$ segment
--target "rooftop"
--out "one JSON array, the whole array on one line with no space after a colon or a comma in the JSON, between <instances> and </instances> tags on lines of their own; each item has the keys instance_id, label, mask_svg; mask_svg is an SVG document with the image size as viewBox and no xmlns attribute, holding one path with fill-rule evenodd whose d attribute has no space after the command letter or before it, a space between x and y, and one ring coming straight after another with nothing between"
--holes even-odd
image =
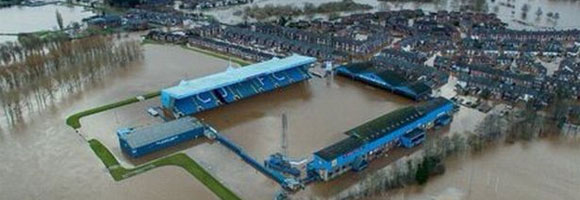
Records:
<instances>
[{"instance_id":1,"label":"rooftop","mask_svg":"<svg viewBox=\"0 0 580 200\"><path fill-rule=\"evenodd\" d=\"M133 130L133 131L123 134L119 134L119 137L124 140L128 143L130 147L135 148L141 147L154 142L161 140L195 129L205 126L195 118L191 117L185 117L179 119L164 123L150 126Z\"/></svg>"},{"instance_id":2,"label":"rooftop","mask_svg":"<svg viewBox=\"0 0 580 200\"><path fill-rule=\"evenodd\" d=\"M419 117L450 102L449 100L439 97L416 106L411 106L399 109L384 115L380 117L359 126L346 132L349 137L325 148L315 153L319 157L327 161L333 160L340 156L351 152L366 143L385 136L402 127L412 122Z\"/></svg>"},{"instance_id":3,"label":"rooftop","mask_svg":"<svg viewBox=\"0 0 580 200\"><path fill-rule=\"evenodd\" d=\"M399 109L384 115L371 121L357 127L346 132L346 134L357 137L365 141L371 141L381 137L394 131L412 122L417 118L449 102L446 98L439 97L416 106L411 106Z\"/></svg>"},{"instance_id":4,"label":"rooftop","mask_svg":"<svg viewBox=\"0 0 580 200\"><path fill-rule=\"evenodd\" d=\"M314 63L316 59L312 57L302 56L296 54L282 59L276 58L267 61L229 70L192 80L186 81L182 81L179 85L162 90L162 92L174 98L179 99L204 92L223 87L243 81L247 79L288 69L303 65Z\"/></svg>"},{"instance_id":5,"label":"rooftop","mask_svg":"<svg viewBox=\"0 0 580 200\"><path fill-rule=\"evenodd\" d=\"M330 161L336 158L341 155L343 155L352 151L357 148L358 148L364 144L362 141L356 138L352 137L348 137L348 138L342 140L332 145L328 146L321 150L317 152L315 152L315 156L316 155L323 159L327 161Z\"/></svg>"}]
</instances>

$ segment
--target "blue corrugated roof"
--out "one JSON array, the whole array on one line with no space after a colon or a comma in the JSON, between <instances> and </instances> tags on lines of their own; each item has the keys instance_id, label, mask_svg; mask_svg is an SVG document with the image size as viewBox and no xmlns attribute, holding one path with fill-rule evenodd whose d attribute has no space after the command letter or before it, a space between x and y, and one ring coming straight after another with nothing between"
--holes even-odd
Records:
<instances>
[{"instance_id":1,"label":"blue corrugated roof","mask_svg":"<svg viewBox=\"0 0 580 200\"><path fill-rule=\"evenodd\" d=\"M196 79L182 82L179 85L162 90L162 92L176 99L186 98L186 97L237 83L255 77L266 74L269 74L304 65L313 63L317 60L313 57L303 56L297 54L281 59L276 58L263 62L250 65L243 67L225 71Z\"/></svg>"}]
</instances>

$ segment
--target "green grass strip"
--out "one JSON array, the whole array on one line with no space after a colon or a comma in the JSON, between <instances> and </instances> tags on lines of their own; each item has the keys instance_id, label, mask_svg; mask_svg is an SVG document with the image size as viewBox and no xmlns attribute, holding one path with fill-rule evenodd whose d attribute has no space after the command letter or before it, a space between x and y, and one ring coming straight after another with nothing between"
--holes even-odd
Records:
<instances>
[{"instance_id":1,"label":"green grass strip","mask_svg":"<svg viewBox=\"0 0 580 200\"><path fill-rule=\"evenodd\" d=\"M135 103L139 101L136 96L131 98L127 99L117 102L105 105L87 110L74 114L70 116L66 119L66 124L74 129L77 129L81 127L80 120L83 117L87 116L108 110L126 105L133 103ZM148 99L156 97L160 95L160 91L156 91L142 96L146 99Z\"/></svg>"},{"instance_id":2,"label":"green grass strip","mask_svg":"<svg viewBox=\"0 0 580 200\"><path fill-rule=\"evenodd\" d=\"M198 179L202 183L206 186L221 199L230 200L236 200L241 198L230 190L221 183L205 170L195 161L183 153L178 153L170 156L155 160L131 169L123 168L111 152L101 143L95 139L91 139L89 142L91 148L107 168L114 180L119 181L161 166L177 166L181 167Z\"/></svg>"}]
</instances>

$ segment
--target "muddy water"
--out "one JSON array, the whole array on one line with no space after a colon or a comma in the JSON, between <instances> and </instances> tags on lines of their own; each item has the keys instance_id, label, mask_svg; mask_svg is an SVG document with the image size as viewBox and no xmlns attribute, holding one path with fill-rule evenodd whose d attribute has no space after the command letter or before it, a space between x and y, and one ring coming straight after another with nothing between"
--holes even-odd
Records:
<instances>
[{"instance_id":1,"label":"muddy water","mask_svg":"<svg viewBox=\"0 0 580 200\"><path fill-rule=\"evenodd\" d=\"M215 196L187 173L178 168L161 168L121 182L114 182L102 164L90 149L85 141L64 124L65 117L75 112L140 94L170 85L178 78L213 73L223 68L228 62L185 51L178 47L155 46L147 45L145 49L145 59L143 64L129 68L125 71L120 70L106 78L103 82L44 111L31 115L28 121L11 128L4 126L0 129L0 178L0 199L157 199L211 199ZM114 127L114 123L103 123L102 127ZM87 134L85 130L80 130L83 135Z\"/></svg>"},{"instance_id":2,"label":"muddy water","mask_svg":"<svg viewBox=\"0 0 580 200\"><path fill-rule=\"evenodd\" d=\"M315 151L346 137L343 132L383 114L412 103L411 101L341 77L332 79L321 79L317 78L231 104L196 115L211 124L241 146L251 155L259 161L263 160L270 154L281 151L281 117L284 112L288 118L288 152L291 157L298 159L307 158ZM136 160L128 158L121 152L114 132L117 127L138 126L159 122L144 114L148 106L158 105L159 99L153 99L84 118L82 132L89 137L99 139L126 165L136 165L166 155L183 150L238 194L247 199L257 198L268 199L279 189L276 183L264 176L242 161L234 154L222 146L204 139L185 143Z\"/></svg>"},{"instance_id":3,"label":"muddy water","mask_svg":"<svg viewBox=\"0 0 580 200\"><path fill-rule=\"evenodd\" d=\"M120 151L113 131L119 127L141 125L158 122L147 116L144 110L149 106L158 105L158 99L153 99L110 112L99 114L83 119L82 138L64 125L64 117L75 112L176 84L177 80L198 77L224 70L227 62L187 51L177 47L146 45L144 63L116 72L102 82L44 111L32 115L29 120L14 127L0 126L0 199L211 199L216 197L188 174L178 168L169 167L157 169L121 182L114 182L85 142L83 138L98 138L126 165L136 165L160 156L183 150L234 191L246 199L270 199L279 188L275 183L254 170L221 145L203 140L186 143L138 160L126 159ZM197 115L222 131L260 161L271 153L280 151L281 137L281 114L286 113L288 117L288 154L295 158L302 158L323 147L345 137L342 132L392 110L411 103L407 100L346 79L338 78L329 81L316 78L309 81L245 100ZM580 195L573 192L580 176L573 166L580 165L577 155L580 149L571 145L552 142L535 142L524 145L515 145L499 148L478 157L451 160L446 174L433 180L424 188L414 188L402 191L393 199L440 197L459 197L463 199L571 199ZM318 197L326 198L360 180L375 170L388 164L391 159L412 151L393 151L390 157L373 162L366 172L359 174L351 173L332 182L314 185L298 194L298 198ZM478 112L464 109L457 114L448 132L460 132L471 129L484 116ZM537 9L536 5L545 5L544 14L550 9L575 9L576 3L536 0L530 9L532 14ZM576 12L561 12L558 25L575 22ZM430 4L415 5L399 4L413 8L428 8ZM47 15L46 20L54 20L54 11L50 10ZM432 9L445 9L447 5L432 5ZM396 9L398 4L394 5L383 9ZM0 10L0 16L5 15L5 10ZM0 27L11 26L4 22Z\"/></svg>"},{"instance_id":4,"label":"muddy water","mask_svg":"<svg viewBox=\"0 0 580 200\"><path fill-rule=\"evenodd\" d=\"M563 141L556 139L551 139L501 146L485 152L480 155L470 156L460 156L450 159L447 163L447 172L442 176L434 178L424 187L414 187L396 191L394 195L376 197L373 199L471 199L475 200L494 199L529 199L533 200L552 199L578 199L580 192L577 187L580 183L580 158L578 154L580 150L580 144L576 142Z\"/></svg>"},{"instance_id":5,"label":"muddy water","mask_svg":"<svg viewBox=\"0 0 580 200\"><path fill-rule=\"evenodd\" d=\"M281 148L282 122L281 117L284 112L287 116L288 122L287 136L288 148L288 155L295 158L300 158L346 137L343 132L383 114L392 111L412 102L395 95L340 77L336 77L332 80L314 78L307 82L300 83L295 85L251 98L207 112L203 113L198 116L216 127L237 143L245 147L248 152L259 159L263 159L273 152L280 152Z\"/></svg>"},{"instance_id":6,"label":"muddy water","mask_svg":"<svg viewBox=\"0 0 580 200\"><path fill-rule=\"evenodd\" d=\"M56 18L56 14L57 10L61 14L65 27L73 22L78 22L80 23L83 18L94 15L93 11L85 11L83 7L56 5L52 4L43 6L35 7L16 6L5 8L0 8L0 19L3 23L0 24L0 33L10 33L31 32L45 30L57 30L58 26Z\"/></svg>"},{"instance_id":7,"label":"muddy water","mask_svg":"<svg viewBox=\"0 0 580 200\"><path fill-rule=\"evenodd\" d=\"M37 114L24 124L10 128L4 127L0 133L0 158L3 162L0 167L0 199L77 199L81 197L88 199L209 199L215 197L189 175L178 168L160 168L121 182L114 182L86 144L83 138L97 138L105 143L125 165L134 165L145 161L127 159L120 153L114 132L117 127L140 125L157 122L145 114L145 107L158 104L156 99L150 100L83 119L82 137L78 136L64 124L65 117L74 112L175 84L178 79L196 77L224 70L227 62L169 46L146 45L144 63L113 74L100 84L59 104L48 110ZM366 121L398 108L411 102L391 94L339 77L329 80L317 78L203 113L198 116L219 129L260 161L272 152L280 151L281 135L281 114L286 113L288 117L288 133L289 155L295 158L302 158L310 153L345 137L342 132ZM275 183L250 167L221 145L204 140L181 144L144 160L183 150L226 185L246 199L270 199L279 188ZM561 156L549 159L569 164L558 165L557 169L578 164L576 160L564 161L580 149L555 148L560 144L529 143L526 148L500 148L494 151L503 153L482 162L498 162L513 160L526 164L527 160L517 160L524 155L533 158L536 154ZM298 194L298 198L318 197L326 198L371 174L373 170L386 166L393 158L413 152L402 150L389 153L390 157L373 162L367 172L359 174L351 173L330 183L317 184ZM433 181L443 180L438 184L427 184L426 193L405 192L420 195L430 195L450 191L459 193L463 190L455 177L463 177L462 166L476 166L488 171L498 171L495 165L483 165L474 158L458 162L456 170L451 163L447 174ZM448 132L461 131L470 125L466 124L482 118L476 111L461 111ZM545 185L538 184L526 185L530 190L549 196L553 190L559 191L562 184L568 184L569 180L557 178ZM553 167L553 162L529 161L537 169ZM529 182L528 178L513 175L508 182ZM560 175L560 171L547 170L542 172L545 177ZM486 188L472 187L471 194L490 192ZM521 191L501 190L506 195L521 195ZM570 177L578 177L577 172L571 173ZM430 185L439 186L429 190ZM528 154L526 149L535 149Z\"/></svg>"},{"instance_id":8,"label":"muddy water","mask_svg":"<svg viewBox=\"0 0 580 200\"><path fill-rule=\"evenodd\" d=\"M422 9L426 11L449 10L458 10L463 6L470 6L477 10L496 13L500 19L509 24L510 28L519 29L558 28L558 29L577 28L579 24L576 19L580 16L579 8L580 10L580 2L572 0L562 0L558 1L548 0L449 0L437 0L432 3L415 2L411 1L407 2L384 2L373 0L355 0L355 2L368 4L374 7L373 11L378 11L408 9ZM337 0L299 0L295 1L273 0L261 0L245 6L223 8L206 11L205 13L217 16L216 18L225 23L238 23L243 22L242 16L234 16L233 13L241 11L246 7L255 5L262 6L269 4L278 5L286 5L290 4L300 6L308 2L316 5L327 2L333 2ZM529 10L526 17L522 17L522 8L524 4L529 4ZM558 19L547 17L548 12L559 13L560 18ZM542 15L539 17L535 14L539 7L542 9ZM515 6L515 8L504 6L509 3ZM523 24L513 20L523 21ZM319 15L318 17L325 17L325 15Z\"/></svg>"}]
</instances>

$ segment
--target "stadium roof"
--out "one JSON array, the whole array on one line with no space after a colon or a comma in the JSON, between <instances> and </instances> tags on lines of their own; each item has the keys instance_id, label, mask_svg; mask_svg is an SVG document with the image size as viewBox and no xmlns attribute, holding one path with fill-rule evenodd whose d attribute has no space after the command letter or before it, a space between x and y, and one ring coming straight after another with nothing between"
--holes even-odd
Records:
<instances>
[{"instance_id":1,"label":"stadium roof","mask_svg":"<svg viewBox=\"0 0 580 200\"><path fill-rule=\"evenodd\" d=\"M362 141L356 138L352 137L348 137L348 138L342 140L332 145L328 146L321 150L317 152L315 152L316 155L323 159L327 161L330 161L336 158L341 155L343 155L352 151L357 148L358 148L364 144Z\"/></svg>"},{"instance_id":2,"label":"stadium roof","mask_svg":"<svg viewBox=\"0 0 580 200\"><path fill-rule=\"evenodd\" d=\"M339 157L340 156L350 152L361 146L365 143L370 142L383 137L404 126L412 122L419 117L442 106L450 101L441 97L439 97L416 106L411 106L399 109L372 120L346 132L349 137L325 148L315 153L317 155L326 161L330 161Z\"/></svg>"},{"instance_id":3,"label":"stadium roof","mask_svg":"<svg viewBox=\"0 0 580 200\"><path fill-rule=\"evenodd\" d=\"M409 85L409 89L416 93L417 95L421 95L426 93L431 92L431 88L423 82L418 82L414 84L410 86Z\"/></svg>"},{"instance_id":4,"label":"stadium roof","mask_svg":"<svg viewBox=\"0 0 580 200\"><path fill-rule=\"evenodd\" d=\"M135 148L141 147L149 144L155 142L177 135L184 133L191 130L199 128L203 126L196 118L190 117L184 117L179 119L164 123L137 129L127 134L120 135L120 137L128 143L130 147Z\"/></svg>"},{"instance_id":5,"label":"stadium roof","mask_svg":"<svg viewBox=\"0 0 580 200\"><path fill-rule=\"evenodd\" d=\"M367 141L372 141L378 138L381 138L386 135L391 133L396 130L414 121L425 114L434 110L451 101L441 97L439 97L432 100L428 101L416 106L412 106L399 109L382 116L348 131L347 134L354 136L362 140Z\"/></svg>"},{"instance_id":6,"label":"stadium roof","mask_svg":"<svg viewBox=\"0 0 580 200\"><path fill-rule=\"evenodd\" d=\"M417 118L421 116L421 112L420 114L414 106L399 109L384 115L371 121L357 127L348 131L347 130L347 134L359 138L364 141L371 141L375 139L380 138L387 134L389 134L393 131L396 130L413 121Z\"/></svg>"},{"instance_id":7,"label":"stadium roof","mask_svg":"<svg viewBox=\"0 0 580 200\"><path fill-rule=\"evenodd\" d=\"M302 56L296 54L282 59L276 58L267 61L229 70L192 80L182 82L176 86L162 90L162 93L166 93L170 96L176 99L180 99L204 92L241 82L247 79L288 69L303 65L310 64L316 61L316 59L312 57Z\"/></svg>"}]
</instances>

